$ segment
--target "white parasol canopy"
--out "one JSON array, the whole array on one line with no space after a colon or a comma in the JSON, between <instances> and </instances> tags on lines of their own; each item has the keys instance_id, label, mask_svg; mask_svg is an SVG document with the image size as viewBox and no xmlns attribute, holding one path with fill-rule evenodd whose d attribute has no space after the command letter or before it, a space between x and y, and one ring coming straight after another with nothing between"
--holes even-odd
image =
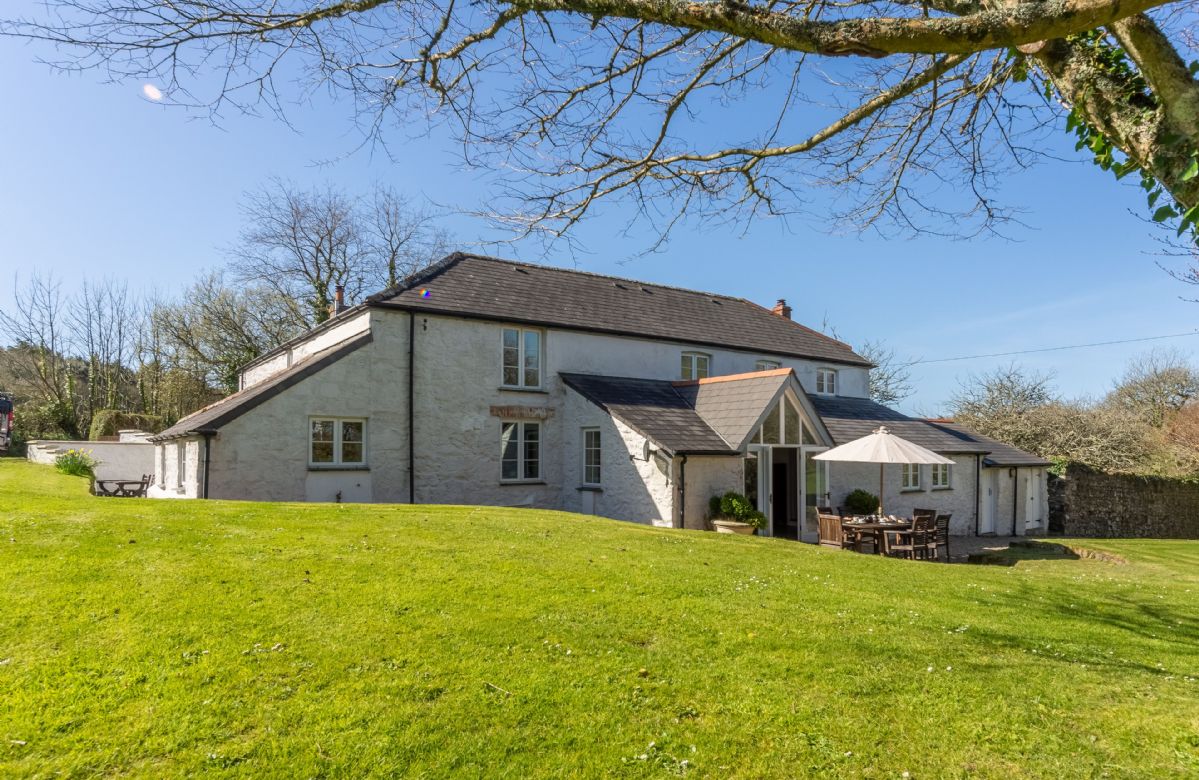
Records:
<instances>
[{"instance_id":1,"label":"white parasol canopy","mask_svg":"<svg viewBox=\"0 0 1199 780\"><path fill-rule=\"evenodd\" d=\"M933 465L944 464L952 465L954 461L900 437L890 433L886 427L880 427L871 434L813 456L815 460L846 462L879 463L880 473L879 504L879 515L883 514L883 473L885 464Z\"/></svg>"}]
</instances>

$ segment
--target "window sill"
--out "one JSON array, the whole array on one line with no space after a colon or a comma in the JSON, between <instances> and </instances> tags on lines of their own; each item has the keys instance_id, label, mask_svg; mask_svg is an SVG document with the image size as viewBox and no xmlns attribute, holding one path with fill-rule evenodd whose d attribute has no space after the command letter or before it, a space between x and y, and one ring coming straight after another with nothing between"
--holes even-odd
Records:
<instances>
[{"instance_id":1,"label":"window sill","mask_svg":"<svg viewBox=\"0 0 1199 780\"><path fill-rule=\"evenodd\" d=\"M951 486L937 486L930 489L935 492L942 491L949 491L953 489Z\"/></svg>"},{"instance_id":2,"label":"window sill","mask_svg":"<svg viewBox=\"0 0 1199 780\"><path fill-rule=\"evenodd\" d=\"M512 486L547 485L547 483L543 480L502 480L498 483L501 487Z\"/></svg>"},{"instance_id":3,"label":"window sill","mask_svg":"<svg viewBox=\"0 0 1199 780\"><path fill-rule=\"evenodd\" d=\"M915 493L926 492L924 488L901 488L900 493Z\"/></svg>"},{"instance_id":4,"label":"window sill","mask_svg":"<svg viewBox=\"0 0 1199 780\"><path fill-rule=\"evenodd\" d=\"M496 389L501 392L508 392L523 393L548 395L549 393L548 389L542 388L505 386L501 386Z\"/></svg>"},{"instance_id":5,"label":"window sill","mask_svg":"<svg viewBox=\"0 0 1199 780\"><path fill-rule=\"evenodd\" d=\"M358 465L323 464L308 464L307 470L317 472L340 471L369 471L370 467L364 464Z\"/></svg>"},{"instance_id":6,"label":"window sill","mask_svg":"<svg viewBox=\"0 0 1199 780\"><path fill-rule=\"evenodd\" d=\"M577 491L584 492L591 492L602 493L603 489L602 486L596 485L581 485L576 488Z\"/></svg>"}]
</instances>

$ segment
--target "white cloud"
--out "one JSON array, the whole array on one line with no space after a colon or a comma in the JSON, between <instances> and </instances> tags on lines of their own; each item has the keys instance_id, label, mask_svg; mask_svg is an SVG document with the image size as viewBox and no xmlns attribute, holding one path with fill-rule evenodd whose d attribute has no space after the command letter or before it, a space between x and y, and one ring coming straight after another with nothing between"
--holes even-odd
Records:
<instances>
[{"instance_id":1,"label":"white cloud","mask_svg":"<svg viewBox=\"0 0 1199 780\"><path fill-rule=\"evenodd\" d=\"M158 102L162 100L164 96L161 90L153 84L147 83L142 86L143 95L148 99L155 102Z\"/></svg>"}]
</instances>

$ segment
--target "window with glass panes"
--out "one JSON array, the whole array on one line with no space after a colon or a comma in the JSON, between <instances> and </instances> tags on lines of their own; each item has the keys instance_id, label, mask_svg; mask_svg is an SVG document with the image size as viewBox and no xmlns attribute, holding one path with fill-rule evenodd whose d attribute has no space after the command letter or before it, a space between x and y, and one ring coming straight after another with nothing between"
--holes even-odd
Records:
<instances>
[{"instance_id":1,"label":"window with glass panes","mask_svg":"<svg viewBox=\"0 0 1199 780\"><path fill-rule=\"evenodd\" d=\"M762 371L778 369L782 365L777 361L763 359L755 362L755 371Z\"/></svg>"},{"instance_id":2,"label":"window with glass panes","mask_svg":"<svg viewBox=\"0 0 1199 780\"><path fill-rule=\"evenodd\" d=\"M710 356L704 353L692 352L683 352L681 358L681 370L680 375L682 380L694 380L707 378L709 375L710 361Z\"/></svg>"},{"instance_id":3,"label":"window with glass panes","mask_svg":"<svg viewBox=\"0 0 1199 780\"><path fill-rule=\"evenodd\" d=\"M502 385L506 387L541 388L542 358L542 333L539 329L516 328L503 328L502 337Z\"/></svg>"},{"instance_id":4,"label":"window with glass panes","mask_svg":"<svg viewBox=\"0 0 1199 780\"><path fill-rule=\"evenodd\" d=\"M901 489L908 490L916 490L920 488L920 466L915 464L903 464L901 468Z\"/></svg>"},{"instance_id":5,"label":"window with glass panes","mask_svg":"<svg viewBox=\"0 0 1199 780\"><path fill-rule=\"evenodd\" d=\"M501 430L501 481L523 481L540 479L540 424L533 422L503 422Z\"/></svg>"},{"instance_id":6,"label":"window with glass panes","mask_svg":"<svg viewBox=\"0 0 1199 780\"><path fill-rule=\"evenodd\" d=\"M832 369L822 368L817 370L816 375L816 394L836 395L836 380L837 372Z\"/></svg>"},{"instance_id":7,"label":"window with glass panes","mask_svg":"<svg viewBox=\"0 0 1199 780\"><path fill-rule=\"evenodd\" d=\"M752 440L755 443L779 445L797 445L802 442L809 443L810 433L802 423L799 410L792 402L789 396L783 395L771 408Z\"/></svg>"},{"instance_id":8,"label":"window with glass panes","mask_svg":"<svg viewBox=\"0 0 1199 780\"><path fill-rule=\"evenodd\" d=\"M601 484L601 436L599 428L588 428L583 430L583 485L596 486Z\"/></svg>"},{"instance_id":9,"label":"window with glass panes","mask_svg":"<svg viewBox=\"0 0 1199 780\"><path fill-rule=\"evenodd\" d=\"M950 464L936 464L931 466L930 483L932 488L946 489L950 487Z\"/></svg>"},{"instance_id":10,"label":"window with glass panes","mask_svg":"<svg viewBox=\"0 0 1199 780\"><path fill-rule=\"evenodd\" d=\"M332 418L310 418L310 465L319 466L336 466L340 465L359 466L365 463L365 439L366 421L362 419Z\"/></svg>"}]
</instances>

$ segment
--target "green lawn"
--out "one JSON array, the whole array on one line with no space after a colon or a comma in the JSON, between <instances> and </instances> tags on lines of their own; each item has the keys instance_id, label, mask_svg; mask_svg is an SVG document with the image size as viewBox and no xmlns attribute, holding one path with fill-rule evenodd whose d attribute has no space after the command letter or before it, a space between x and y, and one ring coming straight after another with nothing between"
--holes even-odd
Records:
<instances>
[{"instance_id":1,"label":"green lawn","mask_svg":"<svg viewBox=\"0 0 1199 780\"><path fill-rule=\"evenodd\" d=\"M84 481L14 460L0 460L0 776L378 776L879 777L1199 777L1199 542L1083 541L1129 561L1024 557L1014 566L952 566L885 560L782 541L655 529L562 513L463 507L342 506L100 499L87 496Z\"/></svg>"}]
</instances>

